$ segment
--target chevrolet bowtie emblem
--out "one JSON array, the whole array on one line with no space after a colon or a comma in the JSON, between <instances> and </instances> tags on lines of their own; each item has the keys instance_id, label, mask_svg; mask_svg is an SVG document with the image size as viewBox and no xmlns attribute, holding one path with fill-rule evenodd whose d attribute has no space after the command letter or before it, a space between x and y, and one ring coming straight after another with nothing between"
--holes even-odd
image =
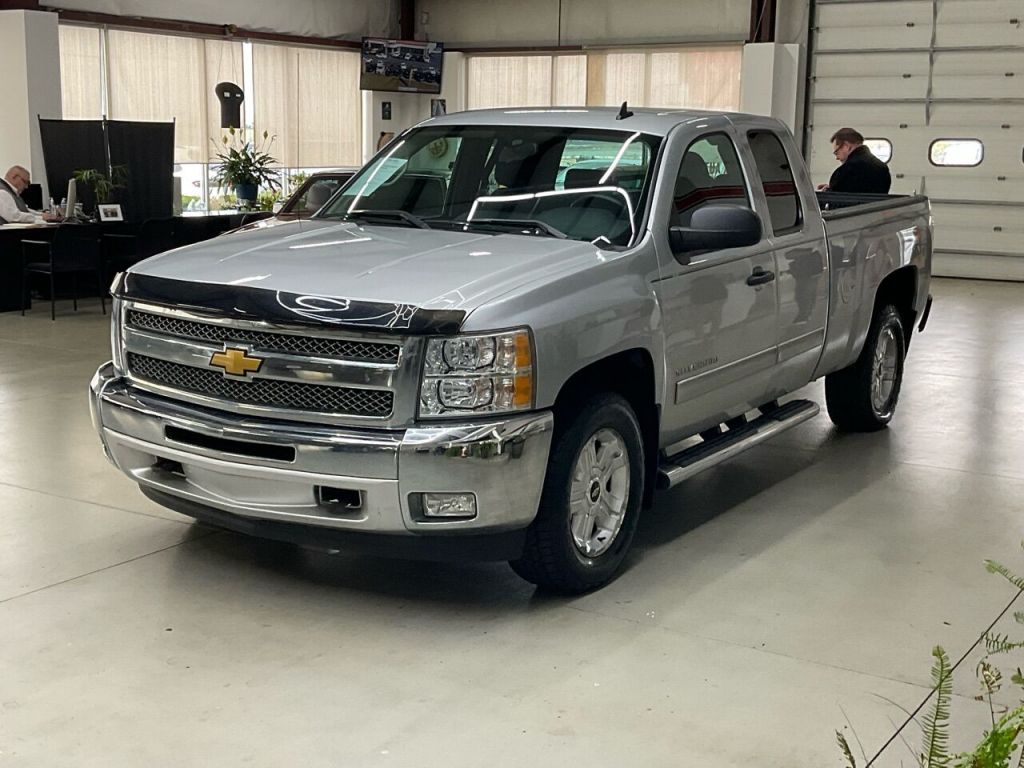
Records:
<instances>
[{"instance_id":1,"label":"chevrolet bowtie emblem","mask_svg":"<svg viewBox=\"0 0 1024 768\"><path fill-rule=\"evenodd\" d=\"M221 368L227 375L246 377L251 373L258 372L263 363L263 359L256 357L249 356L245 350L236 348L227 348L222 352L215 352L210 359L210 366Z\"/></svg>"}]
</instances>

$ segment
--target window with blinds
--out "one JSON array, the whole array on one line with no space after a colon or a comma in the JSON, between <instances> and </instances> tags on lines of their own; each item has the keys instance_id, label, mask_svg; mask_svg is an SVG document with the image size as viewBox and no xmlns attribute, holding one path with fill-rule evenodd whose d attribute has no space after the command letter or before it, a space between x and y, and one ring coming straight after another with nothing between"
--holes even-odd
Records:
<instances>
[{"instance_id":1,"label":"window with blinds","mask_svg":"<svg viewBox=\"0 0 1024 768\"><path fill-rule=\"evenodd\" d=\"M467 62L467 108L472 109L515 106L612 106L627 101L634 106L739 110L742 46L719 46L706 48L673 48L606 50L576 54L481 55L469 56Z\"/></svg>"},{"instance_id":2,"label":"window with blinds","mask_svg":"<svg viewBox=\"0 0 1024 768\"><path fill-rule=\"evenodd\" d=\"M265 130L277 137L271 151L285 168L355 166L362 163L362 98L358 87L360 56L356 51L252 43L252 82L245 82L244 49L250 43L61 24L60 29L63 106L66 118L98 119L105 114L111 119L175 121L175 163L185 164L214 162L212 141L221 139L220 108L213 87L225 80L244 86L253 108L256 136Z\"/></svg>"},{"instance_id":3,"label":"window with blinds","mask_svg":"<svg viewBox=\"0 0 1024 768\"><path fill-rule=\"evenodd\" d=\"M467 62L467 109L479 109L518 106L581 106L586 104L587 56L574 54L564 55L491 56L471 56Z\"/></svg>"},{"instance_id":4,"label":"window with blinds","mask_svg":"<svg viewBox=\"0 0 1024 768\"><path fill-rule=\"evenodd\" d=\"M221 135L219 105L213 90L216 83L226 80L242 82L242 43L118 30L108 30L107 35L107 53L109 77L108 98L108 115L111 119L175 121L175 162L207 162L212 148L210 138L217 139Z\"/></svg>"},{"instance_id":5,"label":"window with blinds","mask_svg":"<svg viewBox=\"0 0 1024 768\"><path fill-rule=\"evenodd\" d=\"M277 137L272 153L282 164L290 167L357 166L362 164L362 100L358 85L361 58L359 52L263 44L252 44L255 116L254 123L257 136L265 131Z\"/></svg>"},{"instance_id":6,"label":"window with blinds","mask_svg":"<svg viewBox=\"0 0 1024 768\"><path fill-rule=\"evenodd\" d=\"M102 81L103 77L100 30L92 27L71 26L61 24L59 28L59 36L63 116L68 119L100 119L103 113L102 100Z\"/></svg>"}]
</instances>

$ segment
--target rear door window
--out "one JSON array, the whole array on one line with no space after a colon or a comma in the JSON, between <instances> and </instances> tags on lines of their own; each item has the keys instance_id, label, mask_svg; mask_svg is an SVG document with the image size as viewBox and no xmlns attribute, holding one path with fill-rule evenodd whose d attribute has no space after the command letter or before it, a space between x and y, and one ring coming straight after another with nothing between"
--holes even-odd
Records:
<instances>
[{"instance_id":1,"label":"rear door window","mask_svg":"<svg viewBox=\"0 0 1024 768\"><path fill-rule=\"evenodd\" d=\"M781 235L797 231L801 228L802 218L800 202L790 163L782 143L778 136L768 131L757 131L747 134L767 202L774 235Z\"/></svg>"}]
</instances>

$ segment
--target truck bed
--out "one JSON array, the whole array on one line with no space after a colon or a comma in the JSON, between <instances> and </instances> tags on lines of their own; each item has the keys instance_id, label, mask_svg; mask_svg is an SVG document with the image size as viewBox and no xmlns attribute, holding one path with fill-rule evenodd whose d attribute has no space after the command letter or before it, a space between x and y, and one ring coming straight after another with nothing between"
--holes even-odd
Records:
<instances>
[{"instance_id":1,"label":"truck bed","mask_svg":"<svg viewBox=\"0 0 1024 768\"><path fill-rule=\"evenodd\" d=\"M920 317L927 301L927 287L931 274L930 202L923 196L849 194L818 192L829 254L829 267L832 273L828 328L825 349L815 374L816 378L845 367L856 360L867 333L874 307L874 298L882 280L896 270L903 270L903 279L916 281L915 317ZM912 325L905 330L909 340Z\"/></svg>"}]
</instances>

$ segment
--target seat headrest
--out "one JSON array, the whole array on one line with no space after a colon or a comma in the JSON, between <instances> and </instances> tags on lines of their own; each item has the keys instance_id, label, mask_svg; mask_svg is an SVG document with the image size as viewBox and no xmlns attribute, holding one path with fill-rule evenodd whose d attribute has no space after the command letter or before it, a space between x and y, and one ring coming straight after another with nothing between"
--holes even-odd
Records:
<instances>
[{"instance_id":1,"label":"seat headrest","mask_svg":"<svg viewBox=\"0 0 1024 768\"><path fill-rule=\"evenodd\" d=\"M566 189L575 188L599 186L601 181L608 169L574 168L569 168L566 172L564 179L564 186ZM613 180L610 177L607 183L614 184Z\"/></svg>"},{"instance_id":2,"label":"seat headrest","mask_svg":"<svg viewBox=\"0 0 1024 768\"><path fill-rule=\"evenodd\" d=\"M707 164L700 156L693 152L687 152L683 159L680 173L675 184L675 196L679 197L690 192L694 189L712 186L712 180L707 169Z\"/></svg>"},{"instance_id":3,"label":"seat headrest","mask_svg":"<svg viewBox=\"0 0 1024 768\"><path fill-rule=\"evenodd\" d=\"M331 197L333 190L329 184L325 182L317 182L307 191L305 205L307 211L314 211L319 209Z\"/></svg>"},{"instance_id":4,"label":"seat headrest","mask_svg":"<svg viewBox=\"0 0 1024 768\"><path fill-rule=\"evenodd\" d=\"M495 179L502 186L508 188L519 188L527 185L534 169L535 164L532 160L538 149L537 143L517 140L500 150L494 169Z\"/></svg>"}]
</instances>

